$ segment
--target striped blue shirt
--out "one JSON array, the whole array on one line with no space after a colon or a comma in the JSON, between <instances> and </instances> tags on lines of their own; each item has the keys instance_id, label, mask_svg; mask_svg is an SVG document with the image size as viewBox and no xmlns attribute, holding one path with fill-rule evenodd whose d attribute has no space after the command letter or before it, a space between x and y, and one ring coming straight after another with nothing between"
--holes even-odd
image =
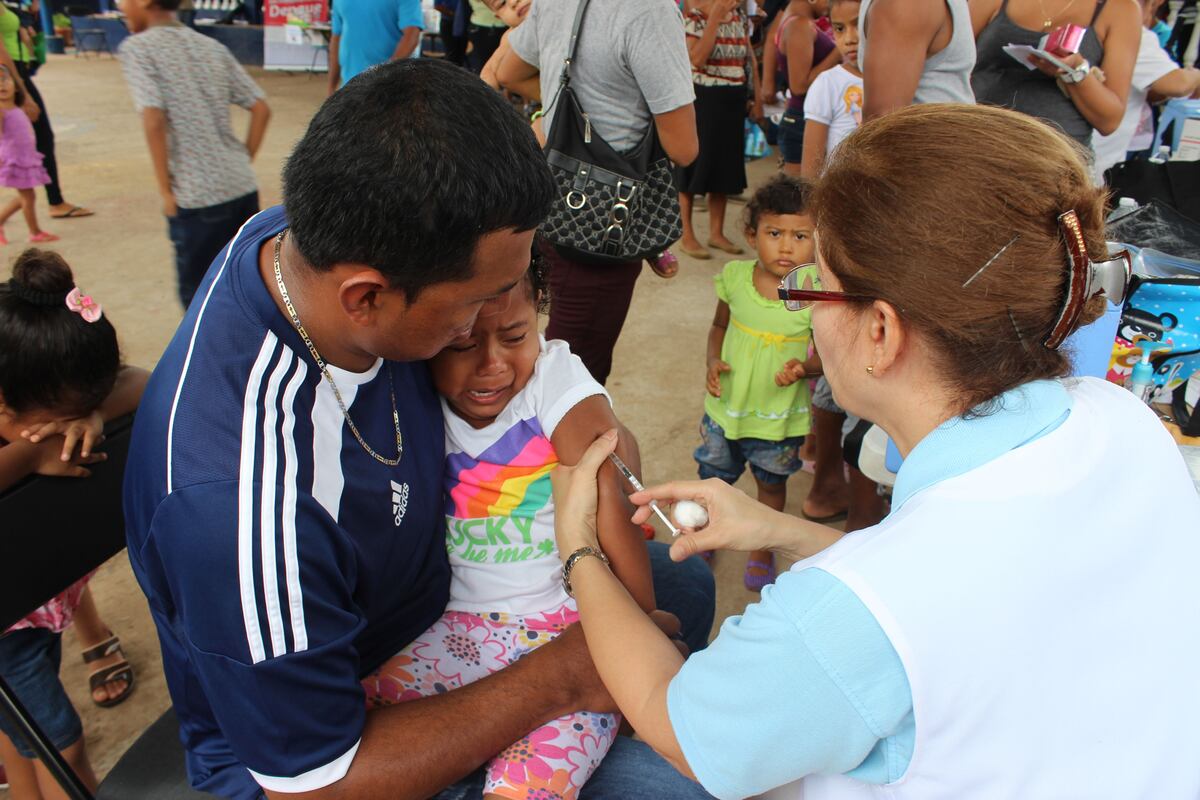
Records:
<instances>
[{"instance_id":1,"label":"striped blue shirt","mask_svg":"<svg viewBox=\"0 0 1200 800\"><path fill-rule=\"evenodd\" d=\"M124 490L129 555L158 629L167 681L182 729L193 786L232 798L260 798L261 788L297 793L326 786L345 775L357 749L366 715L360 678L410 642L439 616L448 600L449 572L442 532L441 481L444 441L440 406L424 364L378 363L364 374L330 368L351 416L368 444L387 457L395 452L390 383L399 402L405 454L396 468L380 464L363 450L347 428L335 397L288 320L278 311L259 274L259 252L286 225L282 208L272 208L251 219L218 257L148 384L137 418Z\"/></svg>"}]
</instances>

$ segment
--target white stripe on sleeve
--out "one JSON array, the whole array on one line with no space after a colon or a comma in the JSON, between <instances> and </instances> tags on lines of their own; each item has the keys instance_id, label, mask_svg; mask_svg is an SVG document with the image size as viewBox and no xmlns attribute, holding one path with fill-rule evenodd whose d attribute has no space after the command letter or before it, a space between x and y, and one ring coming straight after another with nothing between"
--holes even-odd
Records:
<instances>
[{"instance_id":1,"label":"white stripe on sleeve","mask_svg":"<svg viewBox=\"0 0 1200 800\"><path fill-rule=\"evenodd\" d=\"M296 371L285 389L282 402L283 412L284 477L283 481L282 532L288 602L293 638L293 652L302 652L308 648L297 548L296 514L297 496L297 453L294 439L295 411L293 407L297 393L307 374L307 364L298 358Z\"/></svg>"},{"instance_id":2,"label":"white stripe on sleeve","mask_svg":"<svg viewBox=\"0 0 1200 800\"><path fill-rule=\"evenodd\" d=\"M254 534L255 523L254 506L256 475L254 469L258 422L259 394L263 376L266 371L277 344L276 336L268 330L250 373L243 402L238 498L238 566L240 594L244 622L252 663L259 663L266 658L258 612L255 588L256 583L253 566Z\"/></svg>"},{"instance_id":3,"label":"white stripe on sleeve","mask_svg":"<svg viewBox=\"0 0 1200 800\"><path fill-rule=\"evenodd\" d=\"M330 763L294 777L277 777L265 775L249 770L251 777L265 790L284 793L301 793L313 791L326 787L342 779L348 772L361 742L361 738L344 754Z\"/></svg>"},{"instance_id":4,"label":"white stripe on sleeve","mask_svg":"<svg viewBox=\"0 0 1200 800\"><path fill-rule=\"evenodd\" d=\"M262 432L263 442L263 461L261 485L260 529L262 585L273 657L287 653L287 647L280 604L278 578L278 563L276 549L276 493L278 461L276 427L278 420L277 403L282 380L296 358L285 345L280 350L278 361L270 376L263 398Z\"/></svg>"}]
</instances>

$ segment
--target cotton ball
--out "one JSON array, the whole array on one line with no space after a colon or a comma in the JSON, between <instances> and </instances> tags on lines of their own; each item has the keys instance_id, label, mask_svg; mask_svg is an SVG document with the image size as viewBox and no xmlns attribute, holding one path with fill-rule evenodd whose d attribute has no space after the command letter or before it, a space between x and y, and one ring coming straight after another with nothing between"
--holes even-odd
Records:
<instances>
[{"instance_id":1,"label":"cotton ball","mask_svg":"<svg viewBox=\"0 0 1200 800\"><path fill-rule=\"evenodd\" d=\"M672 513L675 523L682 528L700 529L708 524L709 518L707 510L697 502L686 500L681 500L674 505Z\"/></svg>"}]
</instances>

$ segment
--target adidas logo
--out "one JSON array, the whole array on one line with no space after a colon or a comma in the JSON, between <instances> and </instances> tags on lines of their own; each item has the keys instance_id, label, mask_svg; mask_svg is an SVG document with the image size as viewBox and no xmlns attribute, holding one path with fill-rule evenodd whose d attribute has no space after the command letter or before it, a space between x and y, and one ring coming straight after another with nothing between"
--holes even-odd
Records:
<instances>
[{"instance_id":1,"label":"adidas logo","mask_svg":"<svg viewBox=\"0 0 1200 800\"><path fill-rule=\"evenodd\" d=\"M390 485L392 490L392 508L395 525L400 526L407 509L409 494L409 486L407 483L399 484L394 481L390 481Z\"/></svg>"}]
</instances>

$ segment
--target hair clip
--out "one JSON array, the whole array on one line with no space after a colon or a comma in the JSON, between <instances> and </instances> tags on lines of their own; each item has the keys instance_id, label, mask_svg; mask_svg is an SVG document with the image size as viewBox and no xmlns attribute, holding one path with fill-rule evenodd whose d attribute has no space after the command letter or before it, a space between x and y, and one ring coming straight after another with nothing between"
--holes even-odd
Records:
<instances>
[{"instance_id":1,"label":"hair clip","mask_svg":"<svg viewBox=\"0 0 1200 800\"><path fill-rule=\"evenodd\" d=\"M78 314L89 323L94 323L102 318L102 308L91 296L83 295L78 287L74 287L66 296L65 301L67 308Z\"/></svg>"},{"instance_id":2,"label":"hair clip","mask_svg":"<svg viewBox=\"0 0 1200 800\"><path fill-rule=\"evenodd\" d=\"M1048 349L1057 349L1072 331L1087 301L1099 295L1104 295L1111 302L1117 305L1123 304L1132 272L1132 257L1128 250L1120 251L1106 261L1092 262L1087 250L1078 216L1073 209L1058 217L1058 223L1064 239L1068 258L1069 275L1067 289L1062 308L1044 343Z\"/></svg>"}]
</instances>

